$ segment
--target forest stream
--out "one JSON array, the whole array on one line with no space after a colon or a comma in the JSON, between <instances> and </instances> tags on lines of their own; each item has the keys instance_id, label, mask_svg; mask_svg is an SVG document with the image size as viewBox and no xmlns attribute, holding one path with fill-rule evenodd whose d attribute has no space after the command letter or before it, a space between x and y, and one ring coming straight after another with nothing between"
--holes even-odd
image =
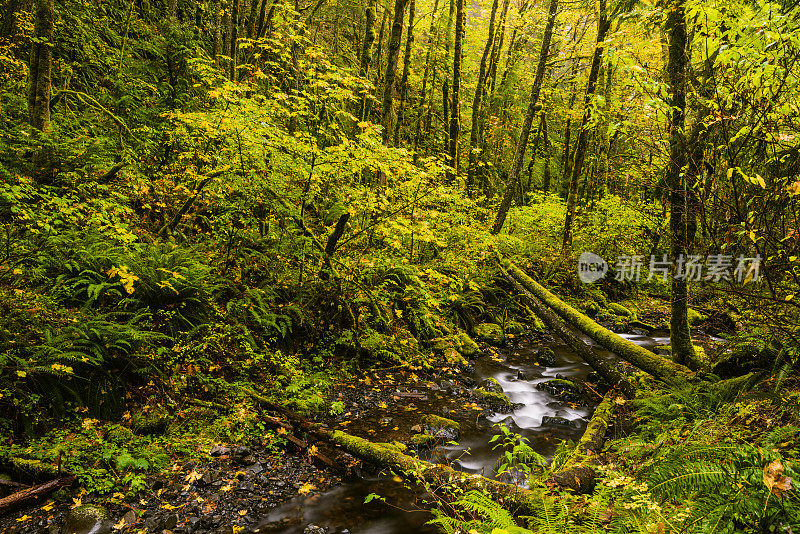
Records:
<instances>
[{"instance_id":1,"label":"forest stream","mask_svg":"<svg viewBox=\"0 0 800 534\"><path fill-rule=\"evenodd\" d=\"M480 356L475 362L473 377L476 384L483 384L488 379L495 379L515 408L508 413L481 414L472 419L458 417L446 407L448 393L443 387L436 391L425 390L427 400L414 399L420 411L428 413L443 413L460 423L461 434L457 444L443 443L427 453L431 461L446 462L469 473L476 473L495 478L495 464L502 452L494 449L490 439L500 432L496 425L502 424L526 439L534 450L550 460L561 440L576 440L583 434L595 405L578 402L565 402L535 386L554 378L586 379L592 369L567 346L553 342L533 343L525 340L518 345L498 350L496 354ZM320 495L307 496L301 495L270 512L255 531L265 533L295 534L315 532L366 534L399 534L438 532L435 528L424 524L431 519L415 493L390 478L365 475L362 479L350 479ZM670 343L664 332L654 332L652 336L640 334L620 334L635 343L652 350L657 346ZM398 406L388 412L392 424L400 427L407 435L417 415ZM543 347L550 347L555 357L546 365L537 365ZM379 418L364 418L357 423L362 427L388 420L384 411ZM371 492L384 497L388 504L384 505L377 500L366 506L363 501ZM615 359L613 354L595 346L602 355ZM525 484L521 479L513 482Z\"/></svg>"}]
</instances>

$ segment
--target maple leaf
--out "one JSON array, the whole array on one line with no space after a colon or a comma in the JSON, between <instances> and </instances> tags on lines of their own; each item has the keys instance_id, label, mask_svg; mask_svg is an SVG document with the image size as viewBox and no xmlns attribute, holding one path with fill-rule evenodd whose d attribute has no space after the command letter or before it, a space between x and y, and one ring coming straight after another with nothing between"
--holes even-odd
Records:
<instances>
[{"instance_id":1,"label":"maple leaf","mask_svg":"<svg viewBox=\"0 0 800 534\"><path fill-rule=\"evenodd\" d=\"M313 490L316 489L314 485L310 483L305 483L299 488L298 492L301 494L305 494L304 495L309 493Z\"/></svg>"},{"instance_id":2,"label":"maple leaf","mask_svg":"<svg viewBox=\"0 0 800 534\"><path fill-rule=\"evenodd\" d=\"M791 484L792 478L783 476L784 466L776 459L765 466L763 472L763 482L774 496L781 497L783 492L786 491L791 490Z\"/></svg>"},{"instance_id":3,"label":"maple leaf","mask_svg":"<svg viewBox=\"0 0 800 534\"><path fill-rule=\"evenodd\" d=\"M27 521L32 518L32 517L26 514L27 515L23 515L23 516L16 519L17 522L22 522Z\"/></svg>"},{"instance_id":4,"label":"maple leaf","mask_svg":"<svg viewBox=\"0 0 800 534\"><path fill-rule=\"evenodd\" d=\"M198 472L195 470L193 470L185 477L185 481L192 483L202 478L202 475Z\"/></svg>"}]
</instances>

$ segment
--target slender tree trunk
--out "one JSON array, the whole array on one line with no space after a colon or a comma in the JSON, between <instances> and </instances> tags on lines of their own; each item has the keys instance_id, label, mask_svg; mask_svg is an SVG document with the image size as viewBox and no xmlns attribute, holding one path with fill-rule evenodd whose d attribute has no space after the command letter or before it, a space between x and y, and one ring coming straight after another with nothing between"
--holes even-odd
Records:
<instances>
[{"instance_id":1,"label":"slender tree trunk","mask_svg":"<svg viewBox=\"0 0 800 534\"><path fill-rule=\"evenodd\" d=\"M252 0L249 15L247 21L247 32L248 38L252 39L256 37L255 33L257 28L258 9L260 3L265 3L268 0L263 0L263 2L259 0Z\"/></svg>"},{"instance_id":2,"label":"slender tree trunk","mask_svg":"<svg viewBox=\"0 0 800 534\"><path fill-rule=\"evenodd\" d=\"M458 147L458 143L460 135L460 95L461 71L463 52L464 23L465 19L464 4L465 0L456 0L456 17L453 65L452 100L450 111L449 134L449 162L455 174L450 176L449 182L452 182L454 177L458 175L459 170Z\"/></svg>"},{"instance_id":3,"label":"slender tree trunk","mask_svg":"<svg viewBox=\"0 0 800 534\"><path fill-rule=\"evenodd\" d=\"M393 96L395 85L396 69L401 43L406 3L409 0L396 0L394 17L389 44L387 50L387 60L386 73L384 79L384 87L382 111L382 117L381 122L384 128L383 135L383 141L385 145L388 145L391 139L392 128L393 104Z\"/></svg>"},{"instance_id":4,"label":"slender tree trunk","mask_svg":"<svg viewBox=\"0 0 800 534\"><path fill-rule=\"evenodd\" d=\"M375 56L376 64L376 73L375 84L376 90L381 84L381 69L382 53L386 24L388 19L389 11L388 5L384 7L381 24L378 36L378 42Z\"/></svg>"},{"instance_id":5,"label":"slender tree trunk","mask_svg":"<svg viewBox=\"0 0 800 534\"><path fill-rule=\"evenodd\" d=\"M507 20L507 16L510 0L504 0L499 26L497 30L499 36L495 39L491 56L489 70L487 76L489 81L488 86L488 92L490 96L494 94L496 85L497 73L497 66L499 62L504 43Z\"/></svg>"},{"instance_id":6,"label":"slender tree trunk","mask_svg":"<svg viewBox=\"0 0 800 534\"><path fill-rule=\"evenodd\" d=\"M516 148L510 174L503 198L491 231L493 235L500 233L504 224L514 195L523 161L530 133L536 113L542 108L539 102L539 96L547 64L547 59L558 7L558 0L550 0L547 23L545 27L536 74L531 91L531 96Z\"/></svg>"},{"instance_id":7,"label":"slender tree trunk","mask_svg":"<svg viewBox=\"0 0 800 534\"><path fill-rule=\"evenodd\" d=\"M375 21L375 5L369 5L365 11L365 29L362 44L360 58L359 76L366 79L368 76L370 63L372 59L371 50L375 37L374 27ZM367 91L365 87L360 100L359 111L357 115L360 121L366 120L367 98Z\"/></svg>"},{"instance_id":8,"label":"slender tree trunk","mask_svg":"<svg viewBox=\"0 0 800 534\"><path fill-rule=\"evenodd\" d=\"M669 50L667 70L667 78L671 89L669 137L670 155L665 177L669 192L671 244L671 253L674 260L684 257L687 251L686 182L682 174L687 163L685 139L686 75L688 45L687 40L684 10L684 0L673 0L667 21L669 36ZM688 285L685 277L672 276L672 285L670 333L673 358L676 363L685 364L696 360L688 319Z\"/></svg>"},{"instance_id":9,"label":"slender tree trunk","mask_svg":"<svg viewBox=\"0 0 800 534\"><path fill-rule=\"evenodd\" d=\"M211 5L212 13L213 34L212 57L215 63L219 67L219 63L218 54L219 56L222 37L222 30L221 26L222 22L222 4L221 0L214 0Z\"/></svg>"},{"instance_id":10,"label":"slender tree trunk","mask_svg":"<svg viewBox=\"0 0 800 534\"><path fill-rule=\"evenodd\" d=\"M400 83L400 97L396 122L394 132L394 145L399 146L400 131L404 117L404 108L408 93L408 80L410 71L411 55L414 40L413 27L415 12L415 0L409 0L409 13L403 71Z\"/></svg>"},{"instance_id":11,"label":"slender tree trunk","mask_svg":"<svg viewBox=\"0 0 800 534\"><path fill-rule=\"evenodd\" d=\"M590 105L595 91L604 48L603 43L610 25L607 17L605 0L599 0L599 15L597 23L597 39L585 95L583 116L581 124L578 130L578 137L576 141L575 154L572 165L569 192L567 198L567 205L562 245L562 249L566 251L570 249L572 245L573 223L577 202L580 178L587 149L589 132L587 128L591 113Z\"/></svg>"},{"instance_id":12,"label":"slender tree trunk","mask_svg":"<svg viewBox=\"0 0 800 534\"><path fill-rule=\"evenodd\" d=\"M445 74L442 86L443 108L443 124L448 126L449 122L451 101L449 92L450 86L449 74L448 73L450 49L450 36L455 9L455 0L450 0L447 27L445 35L445 46L444 69ZM449 154L449 127L444 127L444 154Z\"/></svg>"},{"instance_id":13,"label":"slender tree trunk","mask_svg":"<svg viewBox=\"0 0 800 534\"><path fill-rule=\"evenodd\" d=\"M427 46L421 92L422 98L420 105L420 116L416 123L413 149L415 162L417 158L417 152L421 138L422 128L422 113L426 113L425 114L427 124L430 119L432 105L428 103L428 80L431 69L431 60L434 47L431 42L436 28L436 15L438 11L439 0L434 0L434 4L433 11L431 15L431 23L427 38Z\"/></svg>"},{"instance_id":14,"label":"slender tree trunk","mask_svg":"<svg viewBox=\"0 0 800 534\"><path fill-rule=\"evenodd\" d=\"M30 66L27 93L29 119L32 127L42 132L48 132L50 128L50 106L52 79L54 22L55 17L53 0L36 0L34 18L34 39L31 44Z\"/></svg>"},{"instance_id":15,"label":"slender tree trunk","mask_svg":"<svg viewBox=\"0 0 800 534\"><path fill-rule=\"evenodd\" d=\"M479 123L481 116L483 97L483 93L485 85L487 65L494 44L495 32L495 19L498 6L498 0L494 0L492 6L489 25L488 36L480 63L478 77L473 100L472 111L470 137L470 148L468 156L467 190L470 195L476 180L479 145Z\"/></svg>"},{"instance_id":16,"label":"slender tree trunk","mask_svg":"<svg viewBox=\"0 0 800 534\"><path fill-rule=\"evenodd\" d=\"M548 133L548 124L545 112L542 115L542 130L544 150L545 156L543 174L543 180L542 189L544 193L549 193L551 178L550 167L550 143Z\"/></svg>"},{"instance_id":17,"label":"slender tree trunk","mask_svg":"<svg viewBox=\"0 0 800 534\"><path fill-rule=\"evenodd\" d=\"M263 0L261 4L259 14L255 37L260 38L264 37L265 30L274 15L275 7L276 9L277 0L273 0L269 2L270 6L267 12L267 6L268 0Z\"/></svg>"},{"instance_id":18,"label":"slender tree trunk","mask_svg":"<svg viewBox=\"0 0 800 534\"><path fill-rule=\"evenodd\" d=\"M230 81L236 81L236 73L238 49L238 37L239 15L239 0L232 0L231 19L230 58L231 56L229 75Z\"/></svg>"}]
</instances>

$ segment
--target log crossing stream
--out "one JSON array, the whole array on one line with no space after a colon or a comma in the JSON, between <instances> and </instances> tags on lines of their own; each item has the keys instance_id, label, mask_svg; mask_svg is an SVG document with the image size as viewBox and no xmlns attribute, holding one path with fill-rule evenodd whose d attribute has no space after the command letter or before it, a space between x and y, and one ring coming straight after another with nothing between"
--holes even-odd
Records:
<instances>
[{"instance_id":1,"label":"log crossing stream","mask_svg":"<svg viewBox=\"0 0 800 534\"><path fill-rule=\"evenodd\" d=\"M511 412L482 414L471 420L458 419L462 432L457 445L443 444L430 451L426 459L449 463L452 467L494 478L496 462L501 453L493 449L489 439L500 432L496 424L504 424L512 431L527 439L532 448L547 458L551 457L561 441L567 439L577 440L583 434L594 407L590 405L565 402L535 386L554 378L586 379L592 369L568 346L557 343L523 344L500 350L496 354L479 357L475 363L474 380L479 384L494 378L515 407ZM415 494L390 477L367 477L351 479L323 494L309 497L301 496L275 509L262 520L258 533L291 534L403 534L439 532L425 523L432 517L422 510ZM637 344L652 350L658 345L669 344L669 337L651 335L621 334ZM555 358L544 365L536 365L542 347L552 348ZM435 399L446 394L444 388L434 394L430 407L419 401L420 409L432 414L437 407ZM388 505L376 500L364 505L364 500L371 492L386 498ZM596 347L609 359L617 360L613 354ZM400 420L404 415L390 413Z\"/></svg>"}]
</instances>

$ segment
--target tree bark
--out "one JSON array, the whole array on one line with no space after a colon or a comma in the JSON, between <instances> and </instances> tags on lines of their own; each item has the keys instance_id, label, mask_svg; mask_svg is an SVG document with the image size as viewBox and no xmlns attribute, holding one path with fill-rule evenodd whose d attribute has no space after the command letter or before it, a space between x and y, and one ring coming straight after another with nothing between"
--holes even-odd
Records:
<instances>
[{"instance_id":1,"label":"tree bark","mask_svg":"<svg viewBox=\"0 0 800 534\"><path fill-rule=\"evenodd\" d=\"M688 244L686 226L687 222L686 211L687 198L686 193L686 181L683 174L687 162L685 140L686 77L687 55L688 50L684 9L684 0L673 0L667 21L669 36L669 46L667 76L671 91L670 107L671 113L669 129L670 158L667 166L665 179L669 190L671 253L674 261L685 256ZM673 273L672 282L670 333L673 359L680 364L687 364L697 359L691 339L691 334L688 321L688 284L685 277L681 278Z\"/></svg>"},{"instance_id":2,"label":"tree bark","mask_svg":"<svg viewBox=\"0 0 800 534\"><path fill-rule=\"evenodd\" d=\"M502 229L512 202L519 177L531 129L536 113L540 110L539 97L545 71L558 5L558 0L550 0L548 17L542 41L537 69L531 92L531 96L516 148L510 174L503 198L491 231L493 235L499 234Z\"/></svg>"},{"instance_id":3,"label":"tree bark","mask_svg":"<svg viewBox=\"0 0 800 534\"><path fill-rule=\"evenodd\" d=\"M587 126L591 113L591 101L594 95L604 49L603 44L605 37L610 26L607 16L605 0L599 0L599 12L597 24L597 38L584 101L584 111L576 142L575 153L571 168L570 184L567 197L567 205L562 244L562 250L567 251L572 247L573 223L577 203L579 183L588 143L588 133Z\"/></svg>"},{"instance_id":4,"label":"tree bark","mask_svg":"<svg viewBox=\"0 0 800 534\"><path fill-rule=\"evenodd\" d=\"M396 69L401 43L406 3L409 0L396 0L394 16L389 44L387 50L387 62L386 71L384 79L384 87L381 122L384 128L383 135L383 144L388 145L391 139L393 111L393 96L395 85Z\"/></svg>"},{"instance_id":5,"label":"tree bark","mask_svg":"<svg viewBox=\"0 0 800 534\"><path fill-rule=\"evenodd\" d=\"M0 515L1 515L24 506L28 506L45 497L51 493L62 487L71 485L77 479L73 476L66 476L22 490L0 499Z\"/></svg>"},{"instance_id":6,"label":"tree bark","mask_svg":"<svg viewBox=\"0 0 800 534\"><path fill-rule=\"evenodd\" d=\"M453 55L453 75L449 127L449 164L454 170L454 175L452 171L448 171L449 178L448 182L452 182L454 177L458 175L459 168L458 153L458 143L460 135L460 95L461 71L463 52L464 23L465 19L464 4L465 0L456 0L456 19Z\"/></svg>"},{"instance_id":7,"label":"tree bark","mask_svg":"<svg viewBox=\"0 0 800 534\"><path fill-rule=\"evenodd\" d=\"M368 76L369 68L372 58L371 53L371 49L375 39L374 25L375 23L375 5L369 5L365 11L365 29L362 43L360 64L359 71L359 76L366 79ZM365 87L360 100L359 111L357 115L360 121L366 120L367 96L367 90Z\"/></svg>"},{"instance_id":8,"label":"tree bark","mask_svg":"<svg viewBox=\"0 0 800 534\"><path fill-rule=\"evenodd\" d=\"M427 129L429 132L429 127L432 108L432 102L428 103L428 86L429 74L431 70L431 64L432 52L435 48L432 44L431 40L436 29L436 14L438 11L439 0L434 0L434 5L431 17L431 23L427 38L428 40L425 61L421 92L422 98L420 105L420 114L425 113ZM414 161L418 158L417 151L420 143L422 131L422 115L417 120L413 146L414 154ZM431 82L431 87L436 84ZM434 72L434 82L435 82L435 69Z\"/></svg>"},{"instance_id":9,"label":"tree bark","mask_svg":"<svg viewBox=\"0 0 800 534\"><path fill-rule=\"evenodd\" d=\"M450 35L452 28L453 19L455 11L455 0L450 0L449 5L448 20L445 35L444 78L442 84L443 114L442 121L445 126L444 131L444 144L443 153L449 155L449 127L446 127L449 123L451 98L450 100L450 82L448 68L450 52Z\"/></svg>"},{"instance_id":10,"label":"tree bark","mask_svg":"<svg viewBox=\"0 0 800 534\"><path fill-rule=\"evenodd\" d=\"M53 42L55 13L53 0L36 0L35 6L34 39L31 45L30 64L27 94L29 120L32 127L42 132L49 132L51 124L50 107L52 84Z\"/></svg>"},{"instance_id":11,"label":"tree bark","mask_svg":"<svg viewBox=\"0 0 800 534\"><path fill-rule=\"evenodd\" d=\"M230 62L229 77L231 81L236 81L236 73L238 49L238 37L239 15L239 0L232 0L230 31Z\"/></svg>"},{"instance_id":12,"label":"tree bark","mask_svg":"<svg viewBox=\"0 0 800 534\"><path fill-rule=\"evenodd\" d=\"M542 189L544 193L548 193L550 188L551 183L550 160L550 142L548 132L548 124L546 114L543 112L542 119L542 131L544 143L545 160L544 161L543 180Z\"/></svg>"},{"instance_id":13,"label":"tree bark","mask_svg":"<svg viewBox=\"0 0 800 534\"><path fill-rule=\"evenodd\" d=\"M397 118L394 130L394 145L399 146L400 131L404 116L404 108L408 93L408 78L410 73L411 53L414 40L413 29L415 10L415 0L409 0L409 13L406 42L404 57L404 65L400 83L400 98L398 108Z\"/></svg>"},{"instance_id":14,"label":"tree bark","mask_svg":"<svg viewBox=\"0 0 800 534\"><path fill-rule=\"evenodd\" d=\"M493 0L488 31L488 36L480 63L478 76L473 101L471 123L469 152L468 157L467 190L470 195L476 181L479 142L479 124L481 117L483 95L487 73L487 65L489 57L494 45L495 37L495 19L498 6L498 0Z\"/></svg>"}]
</instances>

